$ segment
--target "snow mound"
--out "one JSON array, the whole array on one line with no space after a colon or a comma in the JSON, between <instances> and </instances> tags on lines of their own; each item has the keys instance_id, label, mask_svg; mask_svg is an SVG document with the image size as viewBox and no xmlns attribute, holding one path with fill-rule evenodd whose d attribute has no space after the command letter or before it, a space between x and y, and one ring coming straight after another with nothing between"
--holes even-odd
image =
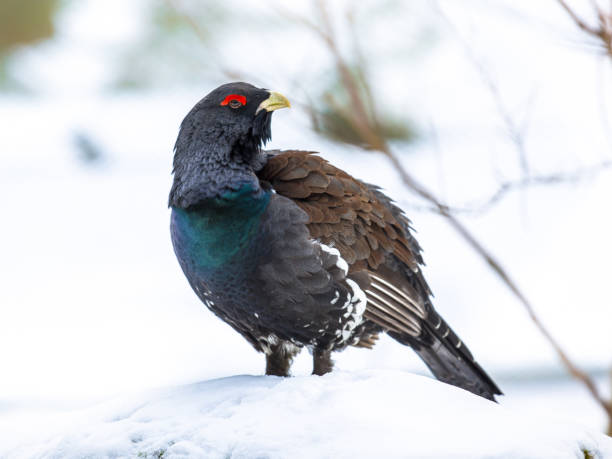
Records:
<instances>
[{"instance_id":1,"label":"snow mound","mask_svg":"<svg viewBox=\"0 0 612 459\"><path fill-rule=\"evenodd\" d=\"M284 378L261 376L238 376L156 391L108 402L70 414L69 422L48 422L45 429L35 428L37 437L8 446L8 438L0 439L0 456L59 458L103 457L292 458L370 458L374 457L463 458L491 457L502 458L585 458L585 449L593 457L612 457L612 439L573 423L550 419L534 419L432 379L398 371L369 371L357 373L337 372L323 377L311 376Z\"/></svg>"}]
</instances>

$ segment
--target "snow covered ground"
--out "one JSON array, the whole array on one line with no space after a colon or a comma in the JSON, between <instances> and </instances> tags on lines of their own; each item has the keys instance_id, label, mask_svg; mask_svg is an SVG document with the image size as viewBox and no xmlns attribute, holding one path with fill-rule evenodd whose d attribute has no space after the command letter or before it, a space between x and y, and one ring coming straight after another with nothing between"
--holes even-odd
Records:
<instances>
[{"instance_id":1,"label":"snow covered ground","mask_svg":"<svg viewBox=\"0 0 612 459\"><path fill-rule=\"evenodd\" d=\"M336 356L341 374L311 379L309 354L299 355L292 380L236 375L261 375L264 361L243 340L204 309L188 286L173 255L168 232L167 194L170 184L171 152L180 119L213 83L179 90L114 95L98 92L103 56L86 48L113 17L90 2L79 12L99 28L72 24L62 49L48 48L53 67L40 55L29 63L48 89L37 97L3 96L0 105L0 205L3 217L0 233L0 457L154 454L162 449L177 455L209 446L211 454L243 454L247 446L273 457L283 457L276 446L307 450L318 444L369 452L380 437L379 446L447 457L453 444L462 456L550 457L554 454L510 455L528 453L558 452L560 457L574 457L581 442L611 455L608 443L593 433L605 427L605 416L577 383L564 379L557 359L516 302L487 268L436 215L409 211L422 246L437 307L507 394L498 407L404 372L427 372L411 351L386 338L372 351L351 349ZM612 178L609 170L588 181L509 195L491 213L463 220L508 267L551 329L576 360L598 375L598 383L607 396L611 385L603 370L610 365L612 311L609 290L612 220L609 212ZM553 3L525 2L520 15L473 1L467 9L442 1L444 9L497 82L509 110L521 118L534 91L527 146L535 171L544 172L590 164L610 154L600 111L601 101L610 102L609 85L599 85L610 72L598 59L567 42L580 36ZM469 202L493 191L497 182L480 179L513 176L515 154L490 96L456 38L446 37L418 67L381 76L381 97L395 96L403 82L410 100L436 128L436 143L428 137L401 153L407 167L453 203ZM313 148L358 177L382 185L407 210L412 202L387 163L369 153L337 146L311 135L306 116L295 110L276 113L271 148ZM109 154L103 167L93 169L77 163L72 135L83 129ZM292 100L291 84L257 65L257 49L252 50L253 69ZM439 417L444 441L423 430ZM352 421L332 439L323 428ZM272 425L293 439L279 446ZM291 68L311 53L294 51ZM525 440L514 450L513 430ZM279 60L285 48L266 48ZM257 409L272 412L258 424ZM123 28L131 30L133 21L123 19ZM500 450L488 450L495 438ZM63 70L77 65L81 73ZM290 46L311 46L299 40Z\"/></svg>"},{"instance_id":2,"label":"snow covered ground","mask_svg":"<svg viewBox=\"0 0 612 459\"><path fill-rule=\"evenodd\" d=\"M524 413L498 405L451 386L420 376L398 371L363 371L355 373L339 372L322 377L308 376L285 378L258 376L236 376L127 396L89 408L51 416L25 416L13 418L10 423L0 422L0 429L7 437L0 445L0 456L17 457L73 458L92 457L159 457L246 458L404 458L473 458L478 457L580 459L585 457L585 450L594 458L612 457L612 438L576 423L535 416L525 417Z\"/></svg>"}]
</instances>

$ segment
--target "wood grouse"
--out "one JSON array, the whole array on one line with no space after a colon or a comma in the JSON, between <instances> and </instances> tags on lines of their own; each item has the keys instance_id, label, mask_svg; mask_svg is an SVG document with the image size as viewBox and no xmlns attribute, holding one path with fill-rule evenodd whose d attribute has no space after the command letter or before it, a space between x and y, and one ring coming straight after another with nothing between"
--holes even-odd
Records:
<instances>
[{"instance_id":1,"label":"wood grouse","mask_svg":"<svg viewBox=\"0 0 612 459\"><path fill-rule=\"evenodd\" d=\"M266 356L266 375L288 376L292 360L304 345L313 352L313 373L320 376L332 370L331 353L352 346L371 348L382 331L415 351L438 379L492 400L502 392L479 365L465 345L431 305L431 293L421 270L421 249L411 231L410 221L378 187L359 181L311 151L266 151L261 148L271 137L271 117L274 110L291 106L283 95L242 82L222 85L198 102L183 120L175 147L173 166L174 178L169 198L172 240L176 256L193 290L208 308Z\"/></svg>"}]
</instances>

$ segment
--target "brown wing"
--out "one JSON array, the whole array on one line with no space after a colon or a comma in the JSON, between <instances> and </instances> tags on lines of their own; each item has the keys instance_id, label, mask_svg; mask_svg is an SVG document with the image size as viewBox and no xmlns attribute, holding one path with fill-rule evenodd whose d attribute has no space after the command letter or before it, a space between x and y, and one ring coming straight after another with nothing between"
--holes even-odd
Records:
<instances>
[{"instance_id":1,"label":"brown wing","mask_svg":"<svg viewBox=\"0 0 612 459\"><path fill-rule=\"evenodd\" d=\"M421 277L419 265L420 257L416 243L408 233L406 220L397 209L377 197L381 193L332 165L311 151L284 151L270 157L266 165L258 174L261 180L269 182L276 192L291 199L309 215L308 227L311 237L326 245L337 248L349 267L349 276L355 279L366 293L368 300L365 316L386 330L417 336L421 334L421 320L427 316L425 302L429 293L425 283L411 283L404 272L392 266L399 262L410 272Z\"/></svg>"}]
</instances>

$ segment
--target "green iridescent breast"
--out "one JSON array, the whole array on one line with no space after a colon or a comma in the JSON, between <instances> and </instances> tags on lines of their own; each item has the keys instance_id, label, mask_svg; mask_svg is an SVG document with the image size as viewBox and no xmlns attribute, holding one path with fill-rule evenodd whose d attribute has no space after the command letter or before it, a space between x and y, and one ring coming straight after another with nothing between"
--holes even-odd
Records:
<instances>
[{"instance_id":1,"label":"green iridescent breast","mask_svg":"<svg viewBox=\"0 0 612 459\"><path fill-rule=\"evenodd\" d=\"M245 250L256 234L259 227L260 219L270 200L270 192L255 191L248 185L236 191L228 192L220 197L204 201L194 209L187 210L173 207L172 214L172 233L175 250L180 260L187 263L196 269L213 269L221 267L239 253Z\"/></svg>"}]
</instances>

